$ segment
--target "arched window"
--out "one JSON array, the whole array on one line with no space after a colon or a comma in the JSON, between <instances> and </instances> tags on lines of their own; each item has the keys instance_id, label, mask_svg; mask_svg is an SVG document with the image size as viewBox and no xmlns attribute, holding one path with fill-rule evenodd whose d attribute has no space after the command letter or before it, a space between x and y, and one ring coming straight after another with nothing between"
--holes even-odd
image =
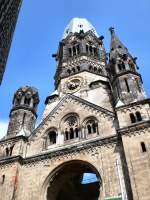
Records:
<instances>
[{"instance_id":1,"label":"arched window","mask_svg":"<svg viewBox=\"0 0 150 200\"><path fill-rule=\"evenodd\" d=\"M56 131L52 130L53 131L49 131L48 134L48 146L51 145L56 144L56 141L57 135Z\"/></svg>"},{"instance_id":2,"label":"arched window","mask_svg":"<svg viewBox=\"0 0 150 200\"><path fill-rule=\"evenodd\" d=\"M79 134L78 121L77 117L74 115L70 115L69 117L65 119L64 124L61 126L63 126L65 131L64 130L65 137L64 135L65 140L71 140L79 137Z\"/></svg>"},{"instance_id":3,"label":"arched window","mask_svg":"<svg viewBox=\"0 0 150 200\"><path fill-rule=\"evenodd\" d=\"M142 121L142 117L140 112L138 111L137 110L136 115L137 121Z\"/></svg>"},{"instance_id":4,"label":"arched window","mask_svg":"<svg viewBox=\"0 0 150 200\"><path fill-rule=\"evenodd\" d=\"M136 118L134 114L132 113L130 113L130 117L131 123L135 123L136 122Z\"/></svg>"},{"instance_id":5,"label":"arched window","mask_svg":"<svg viewBox=\"0 0 150 200\"><path fill-rule=\"evenodd\" d=\"M97 133L98 135L98 130L97 121L93 119L91 119L87 121L86 124L86 130L87 134L90 134L88 135L93 134Z\"/></svg>"}]
</instances>

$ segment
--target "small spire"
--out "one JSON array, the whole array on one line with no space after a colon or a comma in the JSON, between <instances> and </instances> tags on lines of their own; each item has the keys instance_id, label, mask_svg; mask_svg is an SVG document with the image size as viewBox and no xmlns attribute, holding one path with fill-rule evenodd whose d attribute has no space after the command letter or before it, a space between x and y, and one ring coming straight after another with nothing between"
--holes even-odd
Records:
<instances>
[{"instance_id":1,"label":"small spire","mask_svg":"<svg viewBox=\"0 0 150 200\"><path fill-rule=\"evenodd\" d=\"M115 32L115 28L114 27L110 27L109 30L111 34L111 42L110 49L113 50L117 49L121 49L125 51L126 54L128 51L127 49L117 36Z\"/></svg>"}]
</instances>

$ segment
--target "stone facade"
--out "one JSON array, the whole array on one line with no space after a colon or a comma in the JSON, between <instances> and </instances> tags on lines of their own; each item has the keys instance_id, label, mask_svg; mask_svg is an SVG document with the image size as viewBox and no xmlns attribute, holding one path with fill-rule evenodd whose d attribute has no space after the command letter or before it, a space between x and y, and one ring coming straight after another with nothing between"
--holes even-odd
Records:
<instances>
[{"instance_id":1,"label":"stone facade","mask_svg":"<svg viewBox=\"0 0 150 200\"><path fill-rule=\"evenodd\" d=\"M150 109L150 101L146 96L141 81L141 77L137 70L136 59L131 56L127 49L118 38L115 33L113 28L110 29L112 39L109 59L108 63L103 43L103 36L99 37L94 29L90 30L91 25L87 20L74 18L66 29L58 51L54 56L58 62L58 66L55 77L55 90L53 94L47 97L45 102L46 106L43 115L42 120L38 126L34 128L36 117L36 111L39 100L38 94L36 89L28 86L20 88L14 95L13 103L13 107L10 113L10 122L7 134L0 142L0 195L0 200L70 200L107 200L111 199L124 200L149 200L150 192L150 167L149 158L150 136L149 137L150 125L149 115Z\"/></svg>"},{"instance_id":2,"label":"stone facade","mask_svg":"<svg viewBox=\"0 0 150 200\"><path fill-rule=\"evenodd\" d=\"M20 8L22 1L23 0L1 0L0 3L0 84L1 84L7 60L10 47L14 31Z\"/></svg>"}]
</instances>

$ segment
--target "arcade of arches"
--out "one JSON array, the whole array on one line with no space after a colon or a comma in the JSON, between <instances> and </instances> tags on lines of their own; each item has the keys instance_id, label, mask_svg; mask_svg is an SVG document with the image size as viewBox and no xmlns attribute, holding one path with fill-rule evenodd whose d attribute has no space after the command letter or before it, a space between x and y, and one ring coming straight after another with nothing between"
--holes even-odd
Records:
<instances>
[{"instance_id":1,"label":"arcade of arches","mask_svg":"<svg viewBox=\"0 0 150 200\"><path fill-rule=\"evenodd\" d=\"M47 189L46 200L98 200L100 195L100 191L101 179L98 173L95 168L88 163L81 161L73 161L64 165L57 171L52 179L53 180L49 180L49 186Z\"/></svg>"}]
</instances>

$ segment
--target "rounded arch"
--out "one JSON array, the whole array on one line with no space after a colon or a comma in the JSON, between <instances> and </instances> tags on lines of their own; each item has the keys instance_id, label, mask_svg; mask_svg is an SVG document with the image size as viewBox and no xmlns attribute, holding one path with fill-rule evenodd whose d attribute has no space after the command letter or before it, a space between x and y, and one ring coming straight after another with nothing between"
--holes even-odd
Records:
<instances>
[{"instance_id":1,"label":"rounded arch","mask_svg":"<svg viewBox=\"0 0 150 200\"><path fill-rule=\"evenodd\" d=\"M63 117L60 123L60 127L61 133L65 134L64 135L64 139L65 141L74 139L79 137L79 126L80 122L79 121L79 117L77 113L69 113Z\"/></svg>"},{"instance_id":2,"label":"rounded arch","mask_svg":"<svg viewBox=\"0 0 150 200\"><path fill-rule=\"evenodd\" d=\"M40 200L49 200L47 197L47 193L50 186L51 187L54 181L56 181L57 178L60 177L61 173L62 175L66 169L70 172L69 168L74 170L72 171L81 170L81 172L83 172L88 171L94 173L96 176L98 181L97 182L99 186L99 192L98 196L100 196L101 191L102 187L102 179L100 174L98 170L94 164L84 160L69 160L71 161L67 161L59 165L50 172L50 173L45 180L42 187L41 197ZM55 197L54 199L52 198L51 200L55 200ZM75 167L72 167L73 166Z\"/></svg>"},{"instance_id":3,"label":"rounded arch","mask_svg":"<svg viewBox=\"0 0 150 200\"><path fill-rule=\"evenodd\" d=\"M57 144L58 130L56 127L49 127L45 132L45 148L47 149L49 146Z\"/></svg>"}]
</instances>

